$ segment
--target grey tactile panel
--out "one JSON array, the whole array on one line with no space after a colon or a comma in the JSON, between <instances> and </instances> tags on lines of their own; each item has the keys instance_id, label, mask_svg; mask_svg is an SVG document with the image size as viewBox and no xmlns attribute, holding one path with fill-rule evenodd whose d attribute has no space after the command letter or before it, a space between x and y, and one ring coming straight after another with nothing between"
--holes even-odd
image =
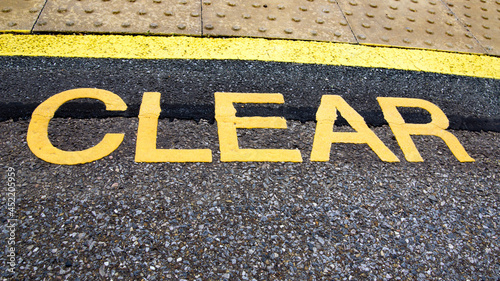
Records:
<instances>
[{"instance_id":1,"label":"grey tactile panel","mask_svg":"<svg viewBox=\"0 0 500 281\"><path fill-rule=\"evenodd\" d=\"M485 53L484 49L474 37L463 25L445 4L438 0L337 0L360 44L433 49L472 53Z\"/></svg>"},{"instance_id":2,"label":"grey tactile panel","mask_svg":"<svg viewBox=\"0 0 500 281\"><path fill-rule=\"evenodd\" d=\"M221 1L203 0L203 34L214 36L244 36L274 38L283 38L343 42L356 42L345 18L334 0L293 0L289 1L277 0L261 0L245 1L225 0Z\"/></svg>"},{"instance_id":3,"label":"grey tactile panel","mask_svg":"<svg viewBox=\"0 0 500 281\"><path fill-rule=\"evenodd\" d=\"M486 50L490 54L500 56L500 0L447 0L446 3L453 12L466 27L475 37Z\"/></svg>"},{"instance_id":4,"label":"grey tactile panel","mask_svg":"<svg viewBox=\"0 0 500 281\"><path fill-rule=\"evenodd\" d=\"M115 33L178 34L201 35L201 11L200 2L196 0L48 0L47 4L35 26L34 31L80 32Z\"/></svg>"},{"instance_id":5,"label":"grey tactile panel","mask_svg":"<svg viewBox=\"0 0 500 281\"><path fill-rule=\"evenodd\" d=\"M0 31L9 31L30 32L46 0L0 0Z\"/></svg>"}]
</instances>

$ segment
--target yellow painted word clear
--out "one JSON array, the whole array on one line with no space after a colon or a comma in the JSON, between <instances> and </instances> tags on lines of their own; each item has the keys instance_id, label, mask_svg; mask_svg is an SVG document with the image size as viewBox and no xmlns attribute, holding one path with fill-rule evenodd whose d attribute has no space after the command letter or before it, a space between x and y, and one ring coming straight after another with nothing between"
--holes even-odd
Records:
<instances>
[{"instance_id":1,"label":"yellow painted word clear","mask_svg":"<svg viewBox=\"0 0 500 281\"><path fill-rule=\"evenodd\" d=\"M27 142L30 149L38 158L51 163L65 165L73 165L86 163L98 160L108 155L118 148L123 140L125 134L106 134L96 146L80 151L65 151L52 146L48 136L48 125L59 107L70 100L87 98L102 101L108 111L125 111L128 107L119 96L111 92L100 89L81 88L62 92L51 97L39 105L34 111L28 128ZM303 162L300 150L282 149L240 149L238 143L236 129L272 128L277 129L287 129L286 120L281 117L237 117L233 103L267 103L284 104L284 97L279 93L228 93L216 92L215 97L215 116L217 123L221 157L222 162L245 162L249 161L280 162ZM430 135L440 137L460 162L471 162L475 161L467 153L456 137L448 131L449 121L441 109L432 103L421 99L390 97L377 97L384 116L408 162L422 162L423 160L411 138L411 135ZM400 162L398 158L375 134L367 125L363 118L339 95L323 95L316 115L317 124L310 159L312 161L329 161L331 146L335 143L344 143L367 144L383 162ZM212 151L208 149L158 149L156 145L158 119L161 111L160 104L161 93L154 92L144 93L139 115L135 162L212 162ZM405 123L397 107L414 107L426 110L431 115L431 122L426 124L417 124ZM333 127L337 117L337 111L341 114L356 132L334 132Z\"/></svg>"}]
</instances>

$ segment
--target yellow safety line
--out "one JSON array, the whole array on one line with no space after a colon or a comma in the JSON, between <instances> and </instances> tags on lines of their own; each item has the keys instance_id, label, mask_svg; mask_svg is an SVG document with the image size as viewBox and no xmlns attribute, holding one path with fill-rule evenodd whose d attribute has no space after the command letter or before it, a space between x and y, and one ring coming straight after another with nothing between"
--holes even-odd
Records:
<instances>
[{"instance_id":1,"label":"yellow safety line","mask_svg":"<svg viewBox=\"0 0 500 281\"><path fill-rule=\"evenodd\" d=\"M500 58L486 55L452 53L440 51L369 46L327 42L258 39L250 38L208 38L176 36L166 37L119 35L44 35L0 34L0 56L36 56L61 57L106 58L155 59L202 59L267 61L363 67L383 68L430 72L487 78L500 79Z\"/></svg>"},{"instance_id":2,"label":"yellow safety line","mask_svg":"<svg viewBox=\"0 0 500 281\"><path fill-rule=\"evenodd\" d=\"M27 34L31 32L31 30L0 30L0 33L16 33Z\"/></svg>"}]
</instances>

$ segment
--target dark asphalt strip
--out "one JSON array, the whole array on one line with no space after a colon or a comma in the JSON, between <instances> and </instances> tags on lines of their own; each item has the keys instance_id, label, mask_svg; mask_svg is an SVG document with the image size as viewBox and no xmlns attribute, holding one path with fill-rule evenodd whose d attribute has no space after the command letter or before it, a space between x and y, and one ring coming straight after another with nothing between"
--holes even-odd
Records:
<instances>
[{"instance_id":1,"label":"dark asphalt strip","mask_svg":"<svg viewBox=\"0 0 500 281\"><path fill-rule=\"evenodd\" d=\"M125 117L137 117L143 92L162 92L162 114L159 118L205 120L214 121L214 92L270 93L282 93L286 104L279 106L236 105L239 116L282 116L290 120L313 121L322 95L340 95L374 127L386 124L376 98L380 96L416 98L427 100L439 106L449 118L450 129L500 131L500 80L398 70L269 62L200 60L136 60L24 57L0 57L0 92L0 120L17 119L28 119L35 107L51 96L63 91L78 88L97 88L110 91L120 96L129 105L126 112L107 112L99 102L87 100L67 103L56 113L56 117L88 118ZM407 122L425 123L430 121L428 114L421 110L402 110ZM346 125L345 121L340 118L337 125Z\"/></svg>"}]
</instances>

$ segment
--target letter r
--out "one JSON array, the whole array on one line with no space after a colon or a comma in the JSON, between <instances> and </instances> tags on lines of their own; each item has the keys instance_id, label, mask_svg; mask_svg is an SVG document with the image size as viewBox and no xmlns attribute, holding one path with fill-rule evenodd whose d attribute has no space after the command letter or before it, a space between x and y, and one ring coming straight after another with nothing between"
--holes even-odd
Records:
<instances>
[{"instance_id":1,"label":"letter r","mask_svg":"<svg viewBox=\"0 0 500 281\"><path fill-rule=\"evenodd\" d=\"M449 120L441 109L433 103L420 99L387 97L378 97L377 99L382 109L384 116L394 134L396 139L406 158L410 162L422 162L423 160L410 136L413 135L431 135L440 137L444 141L451 151L460 162L474 162L475 160L469 156L463 147L455 136L446 130L449 125ZM431 116L431 122L426 124L410 124L406 123L396 107L414 107L421 108L429 112Z\"/></svg>"}]
</instances>

